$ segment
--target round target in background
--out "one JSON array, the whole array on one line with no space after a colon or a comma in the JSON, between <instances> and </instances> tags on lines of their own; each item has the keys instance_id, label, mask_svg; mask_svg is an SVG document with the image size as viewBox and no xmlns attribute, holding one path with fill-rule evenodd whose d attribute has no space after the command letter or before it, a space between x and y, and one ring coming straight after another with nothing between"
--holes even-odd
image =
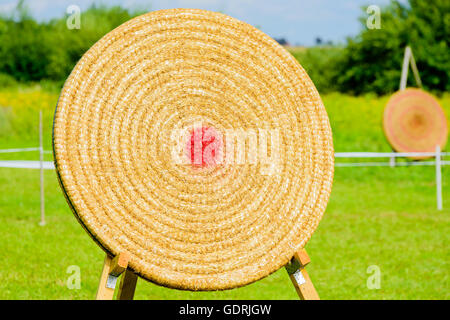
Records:
<instances>
[{"instance_id":1,"label":"round target in background","mask_svg":"<svg viewBox=\"0 0 450 320\"><path fill-rule=\"evenodd\" d=\"M394 150L398 152L434 152L439 144L442 150L446 145L448 133L448 128L447 119L444 112L437 99L430 94L420 89L408 88L394 94L389 100L384 111L383 126L386 137ZM427 158L426 157L409 157L416 160Z\"/></svg>"}]
</instances>

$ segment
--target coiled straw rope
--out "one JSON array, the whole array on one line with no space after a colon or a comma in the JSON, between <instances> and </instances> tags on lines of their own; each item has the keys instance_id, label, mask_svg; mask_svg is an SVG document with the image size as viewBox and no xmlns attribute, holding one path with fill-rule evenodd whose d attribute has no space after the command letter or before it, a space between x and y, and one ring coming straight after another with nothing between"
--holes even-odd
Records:
<instances>
[{"instance_id":1,"label":"coiled straw rope","mask_svg":"<svg viewBox=\"0 0 450 320\"><path fill-rule=\"evenodd\" d=\"M174 9L153 12L130 20L106 35L83 56L65 83L55 113L53 138L55 162L60 182L70 206L83 226L105 251L114 255L126 250L130 255L130 265L141 277L165 286L193 290L226 289L244 285L266 276L283 266L310 238L324 212L331 190L333 170L333 151L330 125L324 106L312 82L297 61L283 48L261 31L226 15L201 10ZM241 146L228 132L244 137ZM173 135L180 127L185 134Z\"/></svg>"}]
</instances>

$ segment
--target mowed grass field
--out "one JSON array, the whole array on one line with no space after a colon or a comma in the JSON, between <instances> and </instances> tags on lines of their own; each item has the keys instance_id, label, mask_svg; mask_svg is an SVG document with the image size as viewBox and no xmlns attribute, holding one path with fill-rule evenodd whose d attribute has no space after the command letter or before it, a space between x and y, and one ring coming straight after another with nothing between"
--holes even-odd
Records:
<instances>
[{"instance_id":1,"label":"mowed grass field","mask_svg":"<svg viewBox=\"0 0 450 320\"><path fill-rule=\"evenodd\" d=\"M450 166L442 170L444 211L436 211L434 167L416 167L336 168L333 189L328 207L319 227L306 247L312 260L308 270L322 299L450 299L450 252L448 248L450 237ZM88 236L72 215L59 188L55 173L51 170L45 171L46 226L39 226L39 174L37 170L0 168L0 251L4 257L0 275L0 299L94 299L104 257L104 253ZM352 97L339 94L330 94L323 97L332 125L336 151L391 151L381 130L382 112L388 97L379 98L374 96ZM57 100L57 93L47 92L38 87L0 90L0 149L37 146L37 110L44 109L44 123L45 149L51 149L51 122L53 110ZM189 292L163 288L140 279L136 292L136 299L297 299L296 293L283 269L262 280L242 288L218 292ZM77 265L81 272L81 289L67 288L68 267ZM367 273L368 267L376 265L381 273L381 289L368 289L367 280L373 273ZM37 153L0 154L0 159L37 160ZM450 94L439 98L448 116L450 109ZM51 154L46 154L47 161L51 159Z\"/></svg>"}]
</instances>

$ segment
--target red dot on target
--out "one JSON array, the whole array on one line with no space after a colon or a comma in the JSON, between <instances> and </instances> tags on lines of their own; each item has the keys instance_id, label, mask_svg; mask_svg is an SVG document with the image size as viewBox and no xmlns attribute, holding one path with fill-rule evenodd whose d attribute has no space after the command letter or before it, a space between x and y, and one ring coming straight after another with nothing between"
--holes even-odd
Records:
<instances>
[{"instance_id":1,"label":"red dot on target","mask_svg":"<svg viewBox=\"0 0 450 320\"><path fill-rule=\"evenodd\" d=\"M190 138L187 142L186 147L186 155L189 157L191 165L201 167L208 167L219 164L221 161L223 143L221 134L213 127L202 126L195 128L191 131Z\"/></svg>"}]
</instances>

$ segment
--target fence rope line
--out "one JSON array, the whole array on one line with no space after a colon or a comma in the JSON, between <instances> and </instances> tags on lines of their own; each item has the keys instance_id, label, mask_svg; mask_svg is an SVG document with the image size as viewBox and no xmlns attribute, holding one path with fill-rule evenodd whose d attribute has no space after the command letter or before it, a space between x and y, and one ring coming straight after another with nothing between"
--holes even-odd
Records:
<instances>
[{"instance_id":1,"label":"fence rope line","mask_svg":"<svg viewBox=\"0 0 450 320\"><path fill-rule=\"evenodd\" d=\"M40 161L24 160L0 160L0 167L5 168L10 168L29 169L40 169ZM52 161L44 161L42 162L43 166L43 169L55 169L54 165Z\"/></svg>"},{"instance_id":2,"label":"fence rope line","mask_svg":"<svg viewBox=\"0 0 450 320\"><path fill-rule=\"evenodd\" d=\"M438 154L435 152L413 152L407 153L385 152L335 152L335 158L396 158L414 156L436 157ZM393 166L391 162L336 162L334 167L360 167ZM37 167L34 161L11 160L1 161L0 159L0 167L27 168L33 169ZM436 166L436 161L409 161L407 162L396 162L394 166ZM0 153L16 153L25 152L40 151L40 147L36 147L33 148L0 149ZM45 165L45 169L53 169L52 162L50 161L44 161ZM450 161L440 161L440 165L443 166L450 165ZM440 155L442 157L450 156L450 152L441 152ZM50 150L43 150L43 153L48 154L53 152ZM17 162L16 166L11 162ZM29 167L26 166L28 161Z\"/></svg>"},{"instance_id":3,"label":"fence rope line","mask_svg":"<svg viewBox=\"0 0 450 320\"><path fill-rule=\"evenodd\" d=\"M10 149L0 149L0 153L14 153L25 152L38 151L41 149L38 147L36 148L32 148Z\"/></svg>"},{"instance_id":4,"label":"fence rope line","mask_svg":"<svg viewBox=\"0 0 450 320\"><path fill-rule=\"evenodd\" d=\"M392 167L392 164L389 162L352 162L347 163L343 162L337 162L339 163L335 163L335 167L366 167L387 166ZM394 165L399 167L401 166L405 167L412 166L435 166L437 162L433 161L424 161L420 162L398 162ZM443 165L450 165L450 161L441 161L440 164Z\"/></svg>"},{"instance_id":5,"label":"fence rope line","mask_svg":"<svg viewBox=\"0 0 450 320\"><path fill-rule=\"evenodd\" d=\"M375 152L335 152L335 158L381 158L404 157L422 156L429 157L435 157L437 152ZM0 149L0 153L7 153L39 151L41 147L34 147L30 148L26 148L4 149ZM440 152L441 157L450 156L450 152ZM44 153L52 153L52 150L43 150Z\"/></svg>"},{"instance_id":6,"label":"fence rope line","mask_svg":"<svg viewBox=\"0 0 450 320\"><path fill-rule=\"evenodd\" d=\"M335 158L387 158L390 160L386 162L336 162L334 167L397 167L420 166L435 166L436 170L436 186L437 208L438 210L442 210L442 179L441 174L442 166L450 165L450 161L443 161L441 157L450 156L450 152L441 152L439 147L437 147L435 152L411 152L407 153L385 152L335 152ZM30 151L40 151L41 161L13 160L0 160L0 167L15 168L40 169L42 175L42 170L47 169L55 170L54 162L50 161L43 161L42 157L43 153L50 153L53 151L44 150L39 147L37 148L7 149L0 150L0 153L27 152ZM392 162L393 159L401 157L411 157L409 156L420 157L434 157L435 160L422 161Z\"/></svg>"},{"instance_id":7,"label":"fence rope line","mask_svg":"<svg viewBox=\"0 0 450 320\"><path fill-rule=\"evenodd\" d=\"M39 161L27 160L0 160L0 167L9 168L18 168L39 169ZM347 163L343 162L335 163L335 167L378 167L376 166L384 167L391 166L389 162L351 162ZM399 162L395 165L399 167L418 166L435 166L437 162L433 161L424 161L422 162ZM54 169L53 161L44 161L44 169ZM441 166L450 165L450 161L441 161Z\"/></svg>"},{"instance_id":8,"label":"fence rope line","mask_svg":"<svg viewBox=\"0 0 450 320\"><path fill-rule=\"evenodd\" d=\"M399 153L393 152L336 152L335 155L336 158L381 158L404 157L418 157L422 156L427 157L436 157L436 152L398 152ZM441 157L446 156L450 156L450 152L440 152Z\"/></svg>"}]
</instances>

